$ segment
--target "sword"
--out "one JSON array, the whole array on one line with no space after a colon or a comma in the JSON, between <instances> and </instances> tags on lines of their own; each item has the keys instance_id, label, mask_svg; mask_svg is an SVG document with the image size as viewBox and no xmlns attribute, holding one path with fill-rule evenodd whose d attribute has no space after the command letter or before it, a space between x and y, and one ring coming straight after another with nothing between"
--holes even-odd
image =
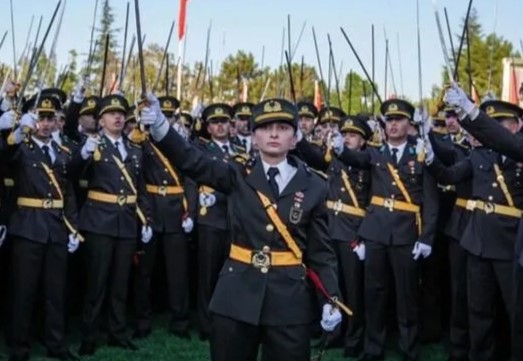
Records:
<instances>
[{"instance_id":1,"label":"sword","mask_svg":"<svg viewBox=\"0 0 523 361\"><path fill-rule=\"evenodd\" d=\"M444 37L443 30L440 19L439 14L437 7L436 0L432 0L435 18L437 26L440 43L442 49L445 65L445 69L450 80L448 81L455 82L454 75L453 76L450 60L448 54L447 48Z\"/></svg>"}]
</instances>

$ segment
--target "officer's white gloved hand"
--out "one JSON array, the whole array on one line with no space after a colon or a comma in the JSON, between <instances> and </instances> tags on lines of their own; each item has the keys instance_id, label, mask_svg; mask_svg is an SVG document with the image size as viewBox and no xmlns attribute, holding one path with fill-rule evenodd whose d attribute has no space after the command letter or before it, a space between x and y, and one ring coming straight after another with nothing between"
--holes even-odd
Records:
<instances>
[{"instance_id":1,"label":"officer's white gloved hand","mask_svg":"<svg viewBox=\"0 0 523 361\"><path fill-rule=\"evenodd\" d=\"M2 246L6 238L7 232L7 227L4 225L0 225L0 247Z\"/></svg>"},{"instance_id":2,"label":"officer's white gloved hand","mask_svg":"<svg viewBox=\"0 0 523 361\"><path fill-rule=\"evenodd\" d=\"M210 193L203 192L199 194L199 203L201 207L212 207L216 202L216 198L214 194Z\"/></svg>"},{"instance_id":3,"label":"officer's white gloved hand","mask_svg":"<svg viewBox=\"0 0 523 361\"><path fill-rule=\"evenodd\" d=\"M452 84L447 90L444 97L444 101L446 104L455 108L458 114L459 118L463 120L467 115L473 119L477 118L478 110L476 106L468 97L464 90L459 87L456 83L452 83Z\"/></svg>"},{"instance_id":4,"label":"officer's white gloved hand","mask_svg":"<svg viewBox=\"0 0 523 361\"><path fill-rule=\"evenodd\" d=\"M97 148L100 141L99 137L92 136L88 136L81 150L81 155L84 160L88 160L89 156L90 158Z\"/></svg>"},{"instance_id":5,"label":"officer's white gloved hand","mask_svg":"<svg viewBox=\"0 0 523 361\"><path fill-rule=\"evenodd\" d=\"M192 219L193 218L187 217L182 221L182 227L185 233L189 234L190 233L191 233L194 227L194 223Z\"/></svg>"},{"instance_id":6,"label":"officer's white gloved hand","mask_svg":"<svg viewBox=\"0 0 523 361\"><path fill-rule=\"evenodd\" d=\"M4 112L0 118L0 130L4 130L13 128L14 124L15 124L16 114L14 110L9 110L5 112Z\"/></svg>"},{"instance_id":7,"label":"officer's white gloved hand","mask_svg":"<svg viewBox=\"0 0 523 361\"><path fill-rule=\"evenodd\" d=\"M141 237L141 241L145 244L149 243L149 242L152 238L153 233L151 227L149 226L144 226L146 225L142 226Z\"/></svg>"},{"instance_id":8,"label":"officer's white gloved hand","mask_svg":"<svg viewBox=\"0 0 523 361\"><path fill-rule=\"evenodd\" d=\"M359 260L362 261L366 260L365 259L365 250L366 252L365 243L363 242L361 242L353 248L353 252L357 255Z\"/></svg>"},{"instance_id":9,"label":"officer's white gloved hand","mask_svg":"<svg viewBox=\"0 0 523 361\"><path fill-rule=\"evenodd\" d=\"M432 251L432 247L431 246L418 241L415 244L412 252L414 260L418 260L420 256L425 259L429 257L430 256Z\"/></svg>"},{"instance_id":10,"label":"officer's white gloved hand","mask_svg":"<svg viewBox=\"0 0 523 361\"><path fill-rule=\"evenodd\" d=\"M332 148L334 152L338 155L339 155L343 152L344 146L344 139L342 135L338 132L337 131L333 133L331 140L332 144Z\"/></svg>"},{"instance_id":11,"label":"officer's white gloved hand","mask_svg":"<svg viewBox=\"0 0 523 361\"><path fill-rule=\"evenodd\" d=\"M68 239L69 239L67 247L68 247L68 252L72 254L73 253L78 249L80 242L80 241L77 235L73 234L69 234Z\"/></svg>"},{"instance_id":12,"label":"officer's white gloved hand","mask_svg":"<svg viewBox=\"0 0 523 361\"><path fill-rule=\"evenodd\" d=\"M327 332L331 332L335 329L337 325L341 323L342 319L342 315L338 308L333 307L329 302L323 306L322 318L320 323L323 330Z\"/></svg>"}]
</instances>

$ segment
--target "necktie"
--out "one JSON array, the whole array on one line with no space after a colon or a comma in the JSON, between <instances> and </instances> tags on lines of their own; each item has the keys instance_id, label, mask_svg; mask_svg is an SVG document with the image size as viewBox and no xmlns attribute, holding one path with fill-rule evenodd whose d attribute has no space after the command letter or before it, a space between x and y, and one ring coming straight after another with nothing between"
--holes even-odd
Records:
<instances>
[{"instance_id":1,"label":"necktie","mask_svg":"<svg viewBox=\"0 0 523 361\"><path fill-rule=\"evenodd\" d=\"M396 148L392 148L391 150L392 154L392 158L393 158L395 164L397 165L398 163L398 149Z\"/></svg>"},{"instance_id":2,"label":"necktie","mask_svg":"<svg viewBox=\"0 0 523 361\"><path fill-rule=\"evenodd\" d=\"M227 145L223 145L222 148L224 152L224 153L229 154L229 147Z\"/></svg>"},{"instance_id":3,"label":"necktie","mask_svg":"<svg viewBox=\"0 0 523 361\"><path fill-rule=\"evenodd\" d=\"M244 137L242 140L242 144L245 149L247 149L247 141Z\"/></svg>"},{"instance_id":4,"label":"necktie","mask_svg":"<svg viewBox=\"0 0 523 361\"><path fill-rule=\"evenodd\" d=\"M52 165L52 159L50 153L49 146L43 144L42 149L46 158L47 163L50 165Z\"/></svg>"},{"instance_id":5,"label":"necktie","mask_svg":"<svg viewBox=\"0 0 523 361\"><path fill-rule=\"evenodd\" d=\"M125 155L122 150L121 145L122 144L118 141L117 140L114 144L115 147L118 151L119 156L121 160L125 160Z\"/></svg>"},{"instance_id":6,"label":"necktie","mask_svg":"<svg viewBox=\"0 0 523 361\"><path fill-rule=\"evenodd\" d=\"M273 193L274 197L277 199L279 195L279 188L275 178L279 173L279 172L278 168L274 167L270 167L267 172L269 179L269 184Z\"/></svg>"}]
</instances>

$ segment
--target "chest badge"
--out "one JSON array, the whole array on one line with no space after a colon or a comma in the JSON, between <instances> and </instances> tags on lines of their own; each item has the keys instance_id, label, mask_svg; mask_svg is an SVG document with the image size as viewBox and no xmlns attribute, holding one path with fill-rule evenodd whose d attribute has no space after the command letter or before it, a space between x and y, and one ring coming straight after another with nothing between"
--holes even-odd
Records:
<instances>
[{"instance_id":1,"label":"chest badge","mask_svg":"<svg viewBox=\"0 0 523 361\"><path fill-rule=\"evenodd\" d=\"M289 221L294 224L298 224L300 221L302 217L303 213L302 205L304 198L304 194L301 192L296 192L294 196L293 206L291 207L289 215Z\"/></svg>"}]
</instances>

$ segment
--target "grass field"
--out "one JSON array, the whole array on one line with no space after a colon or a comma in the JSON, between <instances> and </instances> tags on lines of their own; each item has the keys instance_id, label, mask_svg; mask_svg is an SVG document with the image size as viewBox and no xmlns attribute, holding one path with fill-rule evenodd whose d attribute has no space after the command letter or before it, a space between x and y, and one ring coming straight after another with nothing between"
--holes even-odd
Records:
<instances>
[{"instance_id":1,"label":"grass field","mask_svg":"<svg viewBox=\"0 0 523 361\"><path fill-rule=\"evenodd\" d=\"M143 341L136 342L140 349L139 351L133 352L103 346L101 341L96 353L93 357L86 357L81 359L87 361L209 361L209 346L207 342L201 342L195 333L191 341L180 340L172 336L167 332L166 323L167 317L159 316L155 323L155 328L150 337ZM436 344L423 347L420 359L422 361L447 361L447 356L444 344ZM323 357L323 361L351 361L355 359L344 358L340 349L329 349ZM45 357L45 349L34 340L31 360L51 360ZM387 354L387 361L400 361L402 360L395 346L395 342L391 340ZM73 333L70 338L70 348L75 354L79 345L79 334ZM8 352L4 344L0 344L0 359L7 358ZM313 354L317 354L314 349Z\"/></svg>"}]
</instances>

